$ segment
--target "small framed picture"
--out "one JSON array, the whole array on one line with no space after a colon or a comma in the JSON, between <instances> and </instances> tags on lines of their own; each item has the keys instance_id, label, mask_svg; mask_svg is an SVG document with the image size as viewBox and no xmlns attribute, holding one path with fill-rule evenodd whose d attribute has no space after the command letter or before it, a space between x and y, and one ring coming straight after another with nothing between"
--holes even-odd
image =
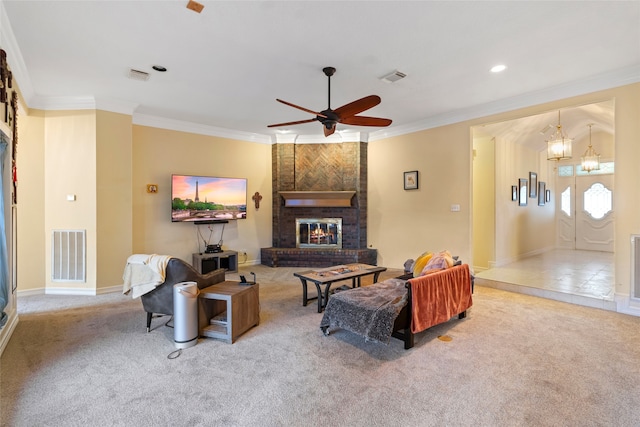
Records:
<instances>
[{"instance_id":1,"label":"small framed picture","mask_svg":"<svg viewBox=\"0 0 640 427\"><path fill-rule=\"evenodd\" d=\"M537 178L537 173L533 172L529 172L529 197L534 198L538 197L537 196L538 185Z\"/></svg>"},{"instance_id":2,"label":"small framed picture","mask_svg":"<svg viewBox=\"0 0 640 427\"><path fill-rule=\"evenodd\" d=\"M524 178L520 178L518 184L518 202L519 206L525 206L527 205L528 195L527 186L528 188L528 180Z\"/></svg>"},{"instance_id":3,"label":"small framed picture","mask_svg":"<svg viewBox=\"0 0 640 427\"><path fill-rule=\"evenodd\" d=\"M539 206L543 206L545 205L546 197L546 183L544 182L539 182L538 185L538 204Z\"/></svg>"},{"instance_id":4,"label":"small framed picture","mask_svg":"<svg viewBox=\"0 0 640 427\"><path fill-rule=\"evenodd\" d=\"M514 185L512 186L511 187L511 200L513 201L517 201L518 199L518 186Z\"/></svg>"},{"instance_id":5,"label":"small framed picture","mask_svg":"<svg viewBox=\"0 0 640 427\"><path fill-rule=\"evenodd\" d=\"M546 203L549 203L551 199L551 192L548 188L545 192L545 199Z\"/></svg>"},{"instance_id":6,"label":"small framed picture","mask_svg":"<svg viewBox=\"0 0 640 427\"><path fill-rule=\"evenodd\" d=\"M158 191L158 185L156 184L147 184L147 193L157 193Z\"/></svg>"},{"instance_id":7,"label":"small framed picture","mask_svg":"<svg viewBox=\"0 0 640 427\"><path fill-rule=\"evenodd\" d=\"M404 189L407 190L414 190L419 188L418 177L418 171L407 171L409 172L404 172Z\"/></svg>"}]
</instances>

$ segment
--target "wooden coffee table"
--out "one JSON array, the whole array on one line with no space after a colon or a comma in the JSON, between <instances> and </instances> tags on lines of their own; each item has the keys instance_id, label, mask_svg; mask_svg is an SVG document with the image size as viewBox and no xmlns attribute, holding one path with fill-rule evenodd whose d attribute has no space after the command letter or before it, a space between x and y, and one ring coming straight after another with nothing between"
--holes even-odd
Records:
<instances>
[{"instance_id":1,"label":"wooden coffee table","mask_svg":"<svg viewBox=\"0 0 640 427\"><path fill-rule=\"evenodd\" d=\"M361 286L361 278L369 275L373 275L373 282L376 283L381 272L386 271L386 267L380 267L364 264L354 263L325 268L310 270L293 274L301 280L303 291L303 306L307 306L308 301L318 299L318 313L322 312L328 301L330 292L330 288L333 283L350 279L352 280L352 288ZM318 293L317 297L308 298L307 291L307 281L314 283ZM324 286L324 291L321 287Z\"/></svg>"}]
</instances>

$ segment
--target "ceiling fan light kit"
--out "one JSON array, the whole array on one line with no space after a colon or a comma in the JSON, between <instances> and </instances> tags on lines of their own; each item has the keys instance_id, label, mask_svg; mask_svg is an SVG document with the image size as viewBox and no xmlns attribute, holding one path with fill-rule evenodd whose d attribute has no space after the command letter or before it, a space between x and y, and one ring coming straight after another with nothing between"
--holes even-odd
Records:
<instances>
[{"instance_id":1,"label":"ceiling fan light kit","mask_svg":"<svg viewBox=\"0 0 640 427\"><path fill-rule=\"evenodd\" d=\"M339 107L335 110L331 109L331 78L337 70L333 67L326 67L322 69L328 80L328 105L326 110L318 112L302 107L277 98L277 101L305 112L315 115L315 118L282 123L269 125L268 127L288 126L313 122L318 120L323 126L323 131L326 138L335 132L338 123L357 126L366 126L383 127L388 126L393 122L390 119L364 116L358 116L357 114L374 107L382 101L378 95L370 95Z\"/></svg>"}]
</instances>

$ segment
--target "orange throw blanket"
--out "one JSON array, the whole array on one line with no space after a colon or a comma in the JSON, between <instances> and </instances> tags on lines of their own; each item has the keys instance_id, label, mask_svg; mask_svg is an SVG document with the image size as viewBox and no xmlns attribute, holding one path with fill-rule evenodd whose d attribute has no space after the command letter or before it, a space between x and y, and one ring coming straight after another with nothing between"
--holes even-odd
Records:
<instances>
[{"instance_id":1,"label":"orange throw blanket","mask_svg":"<svg viewBox=\"0 0 640 427\"><path fill-rule=\"evenodd\" d=\"M412 298L412 309L411 332L417 333L437 324L445 322L472 306L471 283L471 276L468 264L464 264L419 277L410 279Z\"/></svg>"}]
</instances>

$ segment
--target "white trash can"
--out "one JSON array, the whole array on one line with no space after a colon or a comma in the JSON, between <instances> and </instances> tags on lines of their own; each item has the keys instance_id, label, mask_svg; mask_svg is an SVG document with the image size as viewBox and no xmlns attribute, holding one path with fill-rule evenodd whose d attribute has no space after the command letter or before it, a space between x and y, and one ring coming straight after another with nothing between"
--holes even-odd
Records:
<instances>
[{"instance_id":1,"label":"white trash can","mask_svg":"<svg viewBox=\"0 0 640 427\"><path fill-rule=\"evenodd\" d=\"M174 304L174 339L175 347L179 349L188 348L195 345L199 336L198 325L198 300L199 290L196 282L183 282L175 284L173 288Z\"/></svg>"}]
</instances>

